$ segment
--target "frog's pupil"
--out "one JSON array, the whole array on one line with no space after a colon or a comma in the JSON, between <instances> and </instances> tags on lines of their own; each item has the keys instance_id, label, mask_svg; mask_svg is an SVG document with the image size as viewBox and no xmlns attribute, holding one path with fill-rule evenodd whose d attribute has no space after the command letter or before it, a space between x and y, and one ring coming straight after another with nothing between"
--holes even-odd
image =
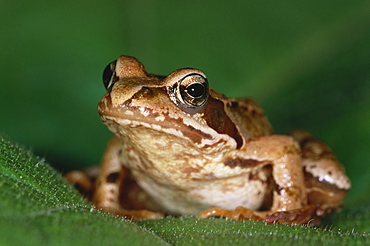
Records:
<instances>
[{"instance_id":1,"label":"frog's pupil","mask_svg":"<svg viewBox=\"0 0 370 246\"><path fill-rule=\"evenodd\" d=\"M194 84L193 84L189 86L188 86L186 90L189 95L195 98L200 97L204 94L205 90L204 86L202 84L196 83Z\"/></svg>"}]
</instances>

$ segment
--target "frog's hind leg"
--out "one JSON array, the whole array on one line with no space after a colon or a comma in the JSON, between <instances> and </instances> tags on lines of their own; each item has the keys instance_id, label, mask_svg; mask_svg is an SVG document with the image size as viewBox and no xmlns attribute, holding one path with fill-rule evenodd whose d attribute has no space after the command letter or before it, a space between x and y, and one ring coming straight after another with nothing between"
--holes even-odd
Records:
<instances>
[{"instance_id":1,"label":"frog's hind leg","mask_svg":"<svg viewBox=\"0 0 370 246\"><path fill-rule=\"evenodd\" d=\"M301 149L302 164L305 177L305 182L308 204L319 206L316 212L317 214L322 216L332 210L340 207L343 199L350 187L350 182L344 171L343 167L337 160L334 154L326 144L316 139L310 134L301 130L292 132L292 136L299 142Z\"/></svg>"},{"instance_id":2,"label":"frog's hind leg","mask_svg":"<svg viewBox=\"0 0 370 246\"><path fill-rule=\"evenodd\" d=\"M262 153L284 153L280 150L288 150L283 158L279 158L278 154L270 161L275 164L272 169L276 172L274 178L279 190L285 189L285 192L275 191L273 205L269 211L255 211L242 207L238 207L233 210L228 210L220 208L211 208L201 212L199 216L203 218L211 216L218 216L232 219L264 221L268 223L303 224L311 225L318 223L323 216L340 206L345 195L350 187L350 183L341 166L328 146L314 138L308 133L301 131L297 131L292 134L295 140L287 138L276 136L265 137L254 141L250 141L248 145L256 145L246 149L253 150L258 149ZM289 191L289 186L283 186L288 183L293 183L297 187L302 187L302 190ZM291 142L291 140L300 145L301 151L290 151L296 145ZM254 159L261 160L269 160L269 156L254 156ZM280 167L276 160L291 160ZM290 178L292 182L281 182L280 178ZM281 149L268 149L268 146ZM245 156L252 156L250 153Z\"/></svg>"},{"instance_id":3,"label":"frog's hind leg","mask_svg":"<svg viewBox=\"0 0 370 246\"><path fill-rule=\"evenodd\" d=\"M94 183L97 177L99 172L99 166L95 166L82 171L78 170L71 171L65 174L64 178L78 190L80 194L88 200L90 201L92 195L94 191Z\"/></svg>"}]
</instances>

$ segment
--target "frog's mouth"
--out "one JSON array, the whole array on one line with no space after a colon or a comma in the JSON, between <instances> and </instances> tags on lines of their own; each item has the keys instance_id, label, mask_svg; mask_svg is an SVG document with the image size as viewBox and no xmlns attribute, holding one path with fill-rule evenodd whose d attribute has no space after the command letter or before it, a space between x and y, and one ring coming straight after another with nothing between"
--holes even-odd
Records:
<instances>
[{"instance_id":1,"label":"frog's mouth","mask_svg":"<svg viewBox=\"0 0 370 246\"><path fill-rule=\"evenodd\" d=\"M188 142L189 146L192 146L198 149L202 149L207 152L220 151L227 149L236 149L236 143L234 139L225 134L219 134L212 129L208 127L201 126L200 123L190 124L183 119L167 117L167 115L159 116L145 116L139 113L133 113L125 114L124 117L116 112L109 111L109 113L101 114L101 118L104 124L114 133L118 136L125 138L125 134L130 134L130 130L140 128L144 135L145 128L154 131L152 137L168 135L168 142L180 142L184 143ZM204 129L208 131L202 131L201 129ZM158 120L152 120L156 118ZM148 133L147 136L151 136Z\"/></svg>"},{"instance_id":2,"label":"frog's mouth","mask_svg":"<svg viewBox=\"0 0 370 246\"><path fill-rule=\"evenodd\" d=\"M205 132L197 128L192 125L188 125L184 123L182 119L166 119L166 121L159 121L147 120L151 117L120 117L108 115L102 115L101 118L104 124L113 132L119 134L119 128L124 128L128 129L135 128L144 128L149 129L176 137L180 141L189 141L195 145L199 148L206 147L214 147L222 145L226 148L235 148L236 144L234 140L225 134L220 134L209 132Z\"/></svg>"}]
</instances>

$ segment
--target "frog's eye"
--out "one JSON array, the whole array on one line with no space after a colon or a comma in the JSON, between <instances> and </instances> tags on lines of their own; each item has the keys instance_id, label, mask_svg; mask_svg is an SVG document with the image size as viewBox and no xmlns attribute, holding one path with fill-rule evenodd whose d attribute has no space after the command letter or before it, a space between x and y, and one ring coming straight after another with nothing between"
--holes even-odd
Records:
<instances>
[{"instance_id":1,"label":"frog's eye","mask_svg":"<svg viewBox=\"0 0 370 246\"><path fill-rule=\"evenodd\" d=\"M181 79L178 82L175 86L176 101L184 108L196 109L200 108L206 104L209 94L208 82L206 78L200 74L196 73L192 73L185 76Z\"/></svg>"},{"instance_id":2,"label":"frog's eye","mask_svg":"<svg viewBox=\"0 0 370 246\"><path fill-rule=\"evenodd\" d=\"M108 90L112 87L115 82L119 80L119 77L117 76L115 71L116 65L117 60L114 61L107 65L103 72L103 82L106 89Z\"/></svg>"}]
</instances>

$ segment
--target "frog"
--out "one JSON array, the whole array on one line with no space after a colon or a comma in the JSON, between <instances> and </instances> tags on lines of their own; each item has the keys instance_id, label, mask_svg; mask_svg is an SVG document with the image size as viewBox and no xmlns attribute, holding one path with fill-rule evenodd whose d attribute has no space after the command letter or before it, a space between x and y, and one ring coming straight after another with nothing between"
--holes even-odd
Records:
<instances>
[{"instance_id":1,"label":"frog","mask_svg":"<svg viewBox=\"0 0 370 246\"><path fill-rule=\"evenodd\" d=\"M351 187L351 183L342 166L331 149L324 143L303 130L297 130L288 135L278 135L273 133L273 129L264 112L254 99L236 99L227 97L212 89L204 72L193 68L180 68L166 76L148 73L140 61L130 56L121 56L106 67L103 73L103 82L107 91L98 103L98 111L102 121L114 135L108 145L99 167L86 171L73 171L65 175L67 180L75 185L96 208L130 220L159 219L168 216L197 216L201 218L218 217L239 220L249 220L298 225L319 223L324 216L341 208L345 196Z\"/></svg>"}]
</instances>

